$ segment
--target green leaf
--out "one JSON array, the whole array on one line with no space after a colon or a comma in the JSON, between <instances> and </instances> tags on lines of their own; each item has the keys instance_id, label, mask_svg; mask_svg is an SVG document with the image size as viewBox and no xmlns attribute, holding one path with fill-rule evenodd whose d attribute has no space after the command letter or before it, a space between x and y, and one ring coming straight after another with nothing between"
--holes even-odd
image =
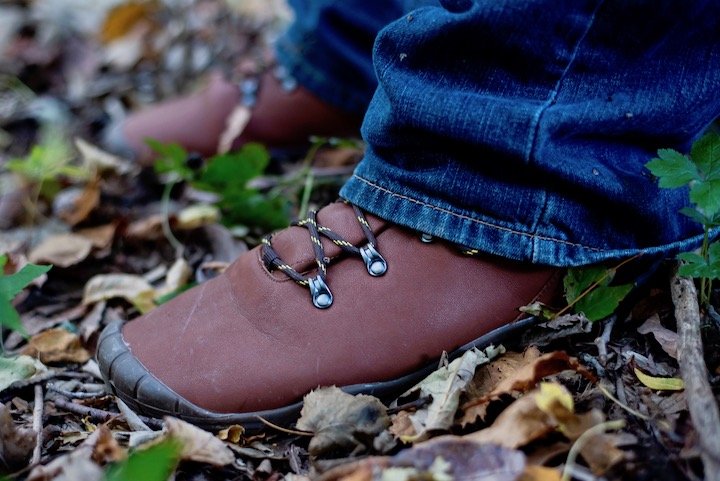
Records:
<instances>
[{"instance_id":1,"label":"green leaf","mask_svg":"<svg viewBox=\"0 0 720 481\"><path fill-rule=\"evenodd\" d=\"M14 274L5 276L0 276L0 297L10 301L29 284L36 278L49 271L53 267L50 265L42 265L26 264L22 269Z\"/></svg>"},{"instance_id":2,"label":"green leaf","mask_svg":"<svg viewBox=\"0 0 720 481\"><path fill-rule=\"evenodd\" d=\"M671 149L660 149L658 152L658 158L655 158L646 164L646 168L650 170L652 174L659 178L659 186L663 188L675 188L683 186L694 180L701 180L700 175L696 166L689 157Z\"/></svg>"},{"instance_id":3,"label":"green leaf","mask_svg":"<svg viewBox=\"0 0 720 481\"><path fill-rule=\"evenodd\" d=\"M28 379L39 373L47 371L47 368L38 360L32 357L25 355L14 357L0 357L0 390L1 392L16 381Z\"/></svg>"},{"instance_id":4,"label":"green leaf","mask_svg":"<svg viewBox=\"0 0 720 481\"><path fill-rule=\"evenodd\" d=\"M21 322L19 315L9 299L0 297L0 326L20 333L27 338L27 333Z\"/></svg>"},{"instance_id":5,"label":"green leaf","mask_svg":"<svg viewBox=\"0 0 720 481\"><path fill-rule=\"evenodd\" d=\"M691 207L686 207L678 211L682 214L690 218L703 225L710 224L714 221L700 212L696 209Z\"/></svg>"},{"instance_id":6,"label":"green leaf","mask_svg":"<svg viewBox=\"0 0 720 481\"><path fill-rule=\"evenodd\" d=\"M599 286L588 293L575 304L575 312L582 312L591 321L599 320L607 317L613 313L617 308L619 304L633 288L633 284L627 284L616 286Z\"/></svg>"},{"instance_id":7,"label":"green leaf","mask_svg":"<svg viewBox=\"0 0 720 481\"><path fill-rule=\"evenodd\" d=\"M186 165L186 161L188 153L182 146L176 143L168 143L166 144L156 140L148 138L144 140L150 148L160 156L155 160L154 165L155 173L162 174L174 173L180 179L188 181L192 180L195 176L195 172Z\"/></svg>"},{"instance_id":8,"label":"green leaf","mask_svg":"<svg viewBox=\"0 0 720 481\"><path fill-rule=\"evenodd\" d=\"M176 442L166 441L141 451L136 451L129 456L126 460L109 468L105 477L105 481L166 481L174 469L179 459L181 448Z\"/></svg>"},{"instance_id":9,"label":"green leaf","mask_svg":"<svg viewBox=\"0 0 720 481\"><path fill-rule=\"evenodd\" d=\"M690 200L696 204L701 211L706 217L711 218L720 212L720 179L716 179L712 180L704 181L694 183L691 187L690 194Z\"/></svg>"},{"instance_id":10,"label":"green leaf","mask_svg":"<svg viewBox=\"0 0 720 481\"><path fill-rule=\"evenodd\" d=\"M601 279L607 274L606 282L603 281L603 285L609 283L614 275L614 272L601 266L586 266L588 267L574 268L569 269L564 279L564 287L566 300L570 304L574 302L583 292L593 284Z\"/></svg>"},{"instance_id":11,"label":"green leaf","mask_svg":"<svg viewBox=\"0 0 720 481\"><path fill-rule=\"evenodd\" d=\"M267 197L254 190L248 189L237 189L230 191L226 191L220 204L223 214L224 221L229 225L238 224L261 227L267 230L272 230L285 227L289 224L290 201L282 197Z\"/></svg>"},{"instance_id":12,"label":"green leaf","mask_svg":"<svg viewBox=\"0 0 720 481\"><path fill-rule=\"evenodd\" d=\"M708 180L720 179L720 135L714 132L708 132L699 139L693 143L691 150L691 156L692 160L697 166L704 178Z\"/></svg>"},{"instance_id":13,"label":"green leaf","mask_svg":"<svg viewBox=\"0 0 720 481\"><path fill-rule=\"evenodd\" d=\"M269 155L266 149L258 144L249 143L243 146L241 150L237 152L214 156L208 162L199 179L196 187L217 192L222 195L225 190L245 187L248 181L262 174L269 163Z\"/></svg>"}]
</instances>

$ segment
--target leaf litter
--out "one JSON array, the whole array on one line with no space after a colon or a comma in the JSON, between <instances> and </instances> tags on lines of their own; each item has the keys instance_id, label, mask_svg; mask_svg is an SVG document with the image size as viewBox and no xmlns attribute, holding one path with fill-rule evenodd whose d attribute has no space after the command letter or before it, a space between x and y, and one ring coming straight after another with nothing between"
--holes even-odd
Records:
<instances>
[{"instance_id":1,"label":"leaf litter","mask_svg":"<svg viewBox=\"0 0 720 481\"><path fill-rule=\"evenodd\" d=\"M662 273L630 314L611 325L602 320L628 291L627 285L611 286L614 270L575 271L566 285L579 313L559 316L488 352L472 351L440 368L389 406L370 396L351 396L336 388L320 388L307 396L302 414L288 432L268 428L250 433L237 424L210 433L176 419L154 420L136 415L106 392L92 357L100 328L116 319L126 319L148 311L171 296L222 271L234 257L259 241L270 226L286 221L279 215L262 219L263 210L236 217L221 200L224 191L239 203L279 188L299 205L304 160L291 158L278 172L268 174L256 150L257 170L241 173L251 186L226 183L228 159L222 159L192 186L177 184L162 201L162 188L126 158L103 149L102 126L125 115L126 106L144 105L191 89L203 73L215 67L231 70L239 58L254 68L267 49L266 35L288 18L279 2L212 1L164 2L53 0L0 5L0 84L0 146L0 249L9 256L2 269L5 278L21 271L27 262L55 264L53 269L30 285L3 297L3 308L25 326L30 338L4 329L0 373L0 469L14 479L79 481L147 479L304 481L507 480L559 480L564 470L577 479L697 479L701 474L698 441L688 417L684 393L678 384L677 335L667 293L667 276ZM345 146L320 150L315 178L324 182L312 192L311 201L319 205L331 200L361 151ZM579 297L594 283L618 302L598 307L590 294ZM709 346L720 345L717 322L707 321L705 334ZM228 138L243 128L241 111L226 133ZM709 351L708 367L720 373L720 359ZM167 228L183 244L181 254L167 239ZM40 438L38 463L29 464ZM527 306L529 311L544 312L547 306ZM619 421L626 426L620 430L609 429ZM607 352L601 357L597 347L604 343Z\"/></svg>"}]
</instances>

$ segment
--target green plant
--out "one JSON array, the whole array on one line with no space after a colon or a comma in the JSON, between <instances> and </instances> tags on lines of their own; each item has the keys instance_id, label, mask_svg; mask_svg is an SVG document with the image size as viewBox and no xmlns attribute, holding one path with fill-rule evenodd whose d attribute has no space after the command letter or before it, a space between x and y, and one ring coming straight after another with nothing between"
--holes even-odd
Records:
<instances>
[{"instance_id":1,"label":"green plant","mask_svg":"<svg viewBox=\"0 0 720 481\"><path fill-rule=\"evenodd\" d=\"M50 270L52 266L47 265L45 266L30 264L25 265L21 270L13 274L9 275L4 275L4 268L8 259L6 255L0 255L0 329L3 327L14 330L26 335L25 330L20 321L19 315L12 304L14 297L35 279Z\"/></svg>"},{"instance_id":2,"label":"green plant","mask_svg":"<svg viewBox=\"0 0 720 481\"><path fill-rule=\"evenodd\" d=\"M156 171L166 177L165 199L169 198L170 191L177 182L184 181L189 183L193 188L217 194L216 206L221 210L223 222L228 225L239 225L254 226L267 230L271 230L287 226L289 222L290 203L284 196L273 193L265 194L248 184L251 180L263 174L269 162L269 154L263 146L253 143L246 144L237 152L216 155L208 159L204 165L192 157L178 144L165 144L152 140L147 140L148 145L160 155L155 164Z\"/></svg>"},{"instance_id":3,"label":"green plant","mask_svg":"<svg viewBox=\"0 0 720 481\"><path fill-rule=\"evenodd\" d=\"M679 211L703 225L704 234L699 253L689 252L679 254L677 258L685 262L679 267L679 275L700 278L700 303L705 306L709 304L712 282L720 278L720 242L710 242L710 230L720 225L720 135L711 131L704 135L693 144L689 156L672 149L658 149L658 156L645 165L659 180L659 186L663 188L689 188L689 199L692 205Z\"/></svg>"},{"instance_id":4,"label":"green plant","mask_svg":"<svg viewBox=\"0 0 720 481\"><path fill-rule=\"evenodd\" d=\"M608 317L616 310L619 304L633 288L632 284L610 286L619 266L612 268L606 268L602 266L589 266L587 267L569 269L564 279L564 290L566 299L568 303L567 307L556 315L560 315L571 308L576 312L582 312L588 320L595 321Z\"/></svg>"},{"instance_id":5,"label":"green plant","mask_svg":"<svg viewBox=\"0 0 720 481\"><path fill-rule=\"evenodd\" d=\"M176 442L166 441L144 450L134 452L125 460L117 464L110 467L107 471L105 477L105 481L166 481L177 464L180 456L181 448Z\"/></svg>"}]
</instances>

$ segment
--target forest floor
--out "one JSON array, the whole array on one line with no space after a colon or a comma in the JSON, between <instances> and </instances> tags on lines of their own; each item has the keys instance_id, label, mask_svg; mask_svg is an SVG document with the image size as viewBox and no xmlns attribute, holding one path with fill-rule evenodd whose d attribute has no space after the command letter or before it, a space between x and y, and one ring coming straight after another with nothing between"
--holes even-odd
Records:
<instances>
[{"instance_id":1,"label":"forest floor","mask_svg":"<svg viewBox=\"0 0 720 481\"><path fill-rule=\"evenodd\" d=\"M107 391L93 357L100 329L115 319L129 320L222 271L235 257L258 244L261 237L306 209L333 200L363 150L360 141L332 142L254 172L244 188L264 209L239 212L221 204L223 192L204 192L169 174L158 176L103 148L102 131L129 111L196 88L209 70L231 72L238 64L249 70L267 54L268 44L290 15L278 2L189 0L170 2L121 2L117 0L15 0L0 4L0 256L7 255L0 273L10 276L28 263L54 266L12 300L26 335L4 323L0 369L0 472L10 479L94 481L103 479L252 480L425 480L498 479L507 480L612 479L702 479L700 436L691 421L677 361L679 340L670 290L672 265L661 266L608 318L593 323L575 313L530 327L521 337L482 352L474 351L451 363L439 361L436 373L387 407L369 396L354 397L329 388L312 393L297 425L246 432L241 425L210 433L175 419L151 419L136 415ZM720 318L713 313L703 320L702 331L710 382L716 393L720 384ZM184 162L183 152L168 157Z\"/></svg>"}]
</instances>

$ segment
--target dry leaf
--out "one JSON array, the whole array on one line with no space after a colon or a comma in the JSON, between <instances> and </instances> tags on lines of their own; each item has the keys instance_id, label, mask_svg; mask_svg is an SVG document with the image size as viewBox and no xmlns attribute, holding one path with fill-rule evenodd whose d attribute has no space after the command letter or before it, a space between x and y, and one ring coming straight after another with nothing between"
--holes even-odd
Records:
<instances>
[{"instance_id":1,"label":"dry leaf","mask_svg":"<svg viewBox=\"0 0 720 481\"><path fill-rule=\"evenodd\" d=\"M649 388L654 390L673 391L679 391L684 389L684 381L680 378L658 377L651 376L644 373L637 368L634 368L635 374L642 384Z\"/></svg>"},{"instance_id":2,"label":"dry leaf","mask_svg":"<svg viewBox=\"0 0 720 481\"><path fill-rule=\"evenodd\" d=\"M452 425L458 408L460 396L473 377L476 367L489 362L491 356L498 352L488 349L489 355L476 349L465 352L462 357L454 360L446 367L441 368L435 371L417 385L400 397L405 397L416 392L422 397L431 396L432 402L409 416L414 429L414 434L403 436L402 440L408 442L415 442L427 438L432 431L445 430L449 429Z\"/></svg>"},{"instance_id":3,"label":"dry leaf","mask_svg":"<svg viewBox=\"0 0 720 481\"><path fill-rule=\"evenodd\" d=\"M78 194L71 198L62 206L54 204L57 216L71 226L74 226L84 221L100 203L100 182L96 179L87 183L83 189ZM56 200L60 199L59 195Z\"/></svg>"},{"instance_id":4,"label":"dry leaf","mask_svg":"<svg viewBox=\"0 0 720 481\"><path fill-rule=\"evenodd\" d=\"M127 274L108 274L94 276L85 286L83 298L83 304L90 304L115 298L121 298L130 302L142 313L148 312L155 307L153 300L156 294L154 289L146 280L139 276Z\"/></svg>"},{"instance_id":5,"label":"dry leaf","mask_svg":"<svg viewBox=\"0 0 720 481\"><path fill-rule=\"evenodd\" d=\"M522 452L505 448L495 445L483 445L455 436L443 436L402 451L393 457L370 457L354 463L341 465L328 471L319 477L317 481L411 481L415 480L450 481L516 481L525 469L525 457Z\"/></svg>"},{"instance_id":6,"label":"dry leaf","mask_svg":"<svg viewBox=\"0 0 720 481\"><path fill-rule=\"evenodd\" d=\"M108 171L122 175L132 172L135 168L132 162L121 158L104 151L80 138L75 138L75 145L79 152L83 162L83 166L87 171L101 173Z\"/></svg>"},{"instance_id":7,"label":"dry leaf","mask_svg":"<svg viewBox=\"0 0 720 481\"><path fill-rule=\"evenodd\" d=\"M166 275L165 285L156 290L156 299L160 297L176 291L187 284L192 275L192 270L187 262L182 258L178 258L168 271Z\"/></svg>"},{"instance_id":8,"label":"dry leaf","mask_svg":"<svg viewBox=\"0 0 720 481\"><path fill-rule=\"evenodd\" d=\"M162 227L164 216L160 214L155 214L143 219L130 223L125 232L125 236L130 239L150 241L158 240L164 238L163 227Z\"/></svg>"},{"instance_id":9,"label":"dry leaf","mask_svg":"<svg viewBox=\"0 0 720 481\"><path fill-rule=\"evenodd\" d=\"M77 264L87 258L91 251L93 246L91 241L85 237L74 234L61 234L48 237L43 242L30 252L29 259L32 263L49 264L65 268Z\"/></svg>"},{"instance_id":10,"label":"dry leaf","mask_svg":"<svg viewBox=\"0 0 720 481\"><path fill-rule=\"evenodd\" d=\"M647 319L637 330L637 332L644 335L651 334L665 352L676 360L677 358L678 334L671 330L664 327L660 321L659 315L655 314Z\"/></svg>"},{"instance_id":11,"label":"dry leaf","mask_svg":"<svg viewBox=\"0 0 720 481\"><path fill-rule=\"evenodd\" d=\"M23 355L15 357L0 357L0 393L17 381L21 381L32 378L32 377L46 372L47 368L38 360L32 357Z\"/></svg>"},{"instance_id":12,"label":"dry leaf","mask_svg":"<svg viewBox=\"0 0 720 481\"><path fill-rule=\"evenodd\" d=\"M518 481L562 481L561 472L556 469L540 466L527 466Z\"/></svg>"},{"instance_id":13,"label":"dry leaf","mask_svg":"<svg viewBox=\"0 0 720 481\"><path fill-rule=\"evenodd\" d=\"M229 116L227 118L225 128L219 139L217 150L219 154L225 154L231 150L234 140L240 136L249 122L251 115L251 110L246 106L241 104L236 106Z\"/></svg>"},{"instance_id":14,"label":"dry leaf","mask_svg":"<svg viewBox=\"0 0 720 481\"><path fill-rule=\"evenodd\" d=\"M101 481L104 477L104 472L94 460L100 461L113 459L123 454L115 442L109 429L105 426L101 425L79 446L69 453L54 459L47 465L34 467L26 481Z\"/></svg>"},{"instance_id":15,"label":"dry leaf","mask_svg":"<svg viewBox=\"0 0 720 481\"><path fill-rule=\"evenodd\" d=\"M315 457L327 451L336 449L355 450L363 449L365 442L379 434L388 426L389 422L385 407L377 398L367 395L351 395L335 387L324 387L311 392L305 396L300 418L297 423L297 428L315 433L309 444L309 453Z\"/></svg>"},{"instance_id":16,"label":"dry leaf","mask_svg":"<svg viewBox=\"0 0 720 481\"><path fill-rule=\"evenodd\" d=\"M8 467L14 470L23 466L31 455L34 447L36 436L35 432L31 429L23 428L15 424L11 416L10 411L4 404L0 403L0 462L4 467Z\"/></svg>"},{"instance_id":17,"label":"dry leaf","mask_svg":"<svg viewBox=\"0 0 720 481\"><path fill-rule=\"evenodd\" d=\"M89 360L91 355L81 344L79 336L61 328L53 328L41 332L30 339L27 346L22 350L23 354L33 357L38 357L42 363L68 362L83 363Z\"/></svg>"},{"instance_id":18,"label":"dry leaf","mask_svg":"<svg viewBox=\"0 0 720 481\"><path fill-rule=\"evenodd\" d=\"M201 227L205 225L217 223L220 218L220 212L218 208L212 205L206 204L195 204L197 205L190 206L180 211L176 217L174 227L180 230L191 230Z\"/></svg>"},{"instance_id":19,"label":"dry leaf","mask_svg":"<svg viewBox=\"0 0 720 481\"><path fill-rule=\"evenodd\" d=\"M177 441L182 446L181 455L181 460L186 460L206 463L216 466L224 466L232 463L236 460L233 452L225 444L210 433L181 420L170 417L165 417L164 420L166 426L167 432L165 439L171 439Z\"/></svg>"},{"instance_id":20,"label":"dry leaf","mask_svg":"<svg viewBox=\"0 0 720 481\"><path fill-rule=\"evenodd\" d=\"M510 394L516 391L525 392L531 389L542 379L550 375L556 374L566 370L573 370L591 381L596 379L592 373L579 363L577 359L569 356L564 352L556 351L536 357L532 354L525 358L526 364L508 370L508 376L501 379L490 393L465 403L462 407L464 414L461 423L465 425L473 422L479 417L484 420L488 405L494 400L505 394Z\"/></svg>"},{"instance_id":21,"label":"dry leaf","mask_svg":"<svg viewBox=\"0 0 720 481\"><path fill-rule=\"evenodd\" d=\"M218 432L217 437L221 440L236 444L242 439L245 431L244 427L240 425L233 425Z\"/></svg>"},{"instance_id":22,"label":"dry leaf","mask_svg":"<svg viewBox=\"0 0 720 481\"><path fill-rule=\"evenodd\" d=\"M115 223L77 230L76 233L78 235L86 238L91 242L93 247L100 250L105 249L111 246L117 227Z\"/></svg>"},{"instance_id":23,"label":"dry leaf","mask_svg":"<svg viewBox=\"0 0 720 481\"><path fill-rule=\"evenodd\" d=\"M155 9L153 4L148 2L128 2L116 6L109 11L103 24L100 36L102 42L109 43L121 38L130 33L139 22L150 21L151 15Z\"/></svg>"}]
</instances>

